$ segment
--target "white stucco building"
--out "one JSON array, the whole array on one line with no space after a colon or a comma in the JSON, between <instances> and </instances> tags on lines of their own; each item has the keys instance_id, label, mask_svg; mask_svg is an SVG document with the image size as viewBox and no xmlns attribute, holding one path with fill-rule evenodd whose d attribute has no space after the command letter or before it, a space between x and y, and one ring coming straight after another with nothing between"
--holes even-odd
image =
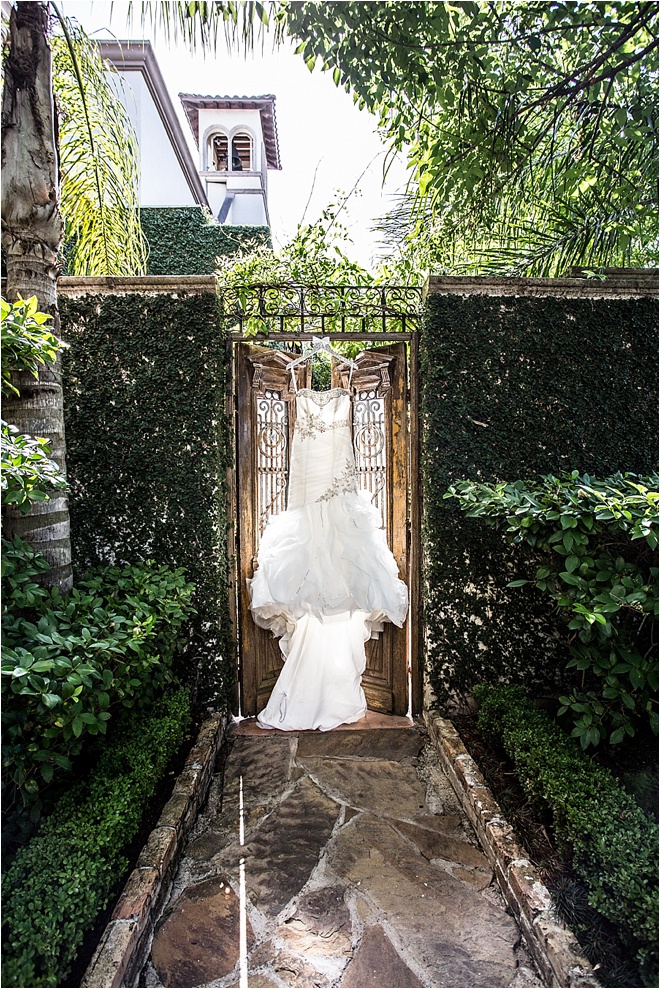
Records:
<instances>
[{"instance_id":1,"label":"white stucco building","mask_svg":"<svg viewBox=\"0 0 660 989\"><path fill-rule=\"evenodd\" d=\"M269 226L267 179L268 169L281 169L278 145L274 95L252 97L179 95L197 147L197 161L193 157L165 84L150 43L146 41L100 41L99 46L102 56L113 64L124 80L125 87L121 95L136 131L141 157L140 206L162 207L207 206L219 223L240 226Z\"/></svg>"}]
</instances>

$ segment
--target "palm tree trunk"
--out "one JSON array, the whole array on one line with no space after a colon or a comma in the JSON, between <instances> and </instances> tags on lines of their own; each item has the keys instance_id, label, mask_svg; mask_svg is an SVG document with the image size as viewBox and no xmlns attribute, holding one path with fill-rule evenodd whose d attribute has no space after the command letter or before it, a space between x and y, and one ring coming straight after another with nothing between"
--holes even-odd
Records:
<instances>
[{"instance_id":1,"label":"palm tree trunk","mask_svg":"<svg viewBox=\"0 0 660 989\"><path fill-rule=\"evenodd\" d=\"M9 29L9 53L6 61L2 111L2 243L7 255L7 298L11 301L36 295L40 310L53 316L52 332L59 337L60 323L57 302L57 257L63 234L63 223L59 208L56 122L51 73L51 51L48 43L49 5L25 0L12 6ZM43 581L66 590L72 586L71 550L68 499L60 495L35 504L27 516L5 507L2 527L9 536L19 535L45 556L51 567ZM65 442L60 362L42 370L37 380L28 375L16 376L21 398L5 399L4 418L17 425L22 432L47 438L54 459L65 471Z\"/></svg>"}]
</instances>

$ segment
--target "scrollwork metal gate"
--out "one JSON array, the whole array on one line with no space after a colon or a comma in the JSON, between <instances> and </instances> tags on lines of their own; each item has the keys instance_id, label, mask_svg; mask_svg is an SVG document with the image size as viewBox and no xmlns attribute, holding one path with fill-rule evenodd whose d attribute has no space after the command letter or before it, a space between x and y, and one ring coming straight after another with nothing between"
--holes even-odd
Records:
<instances>
[{"instance_id":1,"label":"scrollwork metal gate","mask_svg":"<svg viewBox=\"0 0 660 989\"><path fill-rule=\"evenodd\" d=\"M370 709L399 715L420 708L417 639L418 596L417 539L419 496L417 485L416 370L413 366L408 384L408 360L416 361L416 336L409 326L418 310L409 304L397 314L334 309L318 312L321 289L315 288L316 309L304 313L304 331L300 331L301 310L268 314L268 347L245 342L243 319L236 318L233 410L236 417L236 575L241 707L243 715L254 715L265 706L283 663L277 639L254 624L250 613L246 581L255 572L260 537L270 517L286 508L289 454L295 422L295 396L289 366L297 354L294 346L319 331L336 338L360 340L371 347L360 352L350 385L352 397L352 427L359 486L364 489L380 512L387 538L411 597L410 618L402 630L389 624L379 637L367 643L367 667L362 681ZM333 361L331 386L348 387L348 370ZM298 388L311 386L311 368L303 363L296 370ZM261 287L253 292L264 313L263 301L275 298ZM243 309L244 320L253 320L259 307L252 298L252 309ZM370 332L366 320L379 319L378 330ZM294 332L287 332L287 318L297 320ZM394 318L400 320L396 332L389 329Z\"/></svg>"}]
</instances>

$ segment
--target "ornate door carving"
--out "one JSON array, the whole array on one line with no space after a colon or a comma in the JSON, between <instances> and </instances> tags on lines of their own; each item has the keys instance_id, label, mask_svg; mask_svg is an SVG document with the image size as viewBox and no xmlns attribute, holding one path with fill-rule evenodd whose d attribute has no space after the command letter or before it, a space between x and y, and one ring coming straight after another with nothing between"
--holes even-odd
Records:
<instances>
[{"instance_id":1,"label":"ornate door carving","mask_svg":"<svg viewBox=\"0 0 660 989\"><path fill-rule=\"evenodd\" d=\"M242 714L254 715L265 706L283 663L277 638L254 624L250 613L246 581L256 568L259 539L269 517L285 509L290 446L295 422L295 398L289 365L296 355L241 343L237 348L238 427L237 431L238 557ZM360 354L350 385L353 398L353 434L359 485L370 493L373 504L380 510L389 545L398 564L400 576L405 580L408 570L407 497L407 413L405 397L406 351L404 343ZM386 713L405 714L407 707L407 669L406 630L388 624L378 639L367 642L367 665L363 682L369 708ZM348 387L348 370L339 365L333 366L333 386ZM296 367L298 388L311 385L309 364Z\"/></svg>"}]
</instances>

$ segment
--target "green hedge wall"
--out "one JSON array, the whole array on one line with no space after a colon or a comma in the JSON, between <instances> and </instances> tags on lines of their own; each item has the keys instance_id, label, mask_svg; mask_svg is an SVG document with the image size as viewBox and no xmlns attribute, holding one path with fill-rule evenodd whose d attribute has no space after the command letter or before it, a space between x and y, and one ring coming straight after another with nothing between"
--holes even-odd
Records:
<instances>
[{"instance_id":1,"label":"green hedge wall","mask_svg":"<svg viewBox=\"0 0 660 989\"><path fill-rule=\"evenodd\" d=\"M215 221L209 212L200 207L143 207L140 211L141 225L149 246L147 275L195 275L212 274L216 269L216 257L221 256L231 256L241 251L271 245L270 231L268 227L241 226L224 226Z\"/></svg>"},{"instance_id":2,"label":"green hedge wall","mask_svg":"<svg viewBox=\"0 0 660 989\"><path fill-rule=\"evenodd\" d=\"M97 564L127 564L150 559L175 567L182 566L197 588L192 600L197 612L190 627L188 644L178 672L203 704L224 705L230 697L235 674L227 601L225 478L229 454L228 433L225 418L226 340L214 294L181 296L100 295L60 299L63 336L70 345L63 360L65 411L74 567L78 574Z\"/></svg>"},{"instance_id":3,"label":"green hedge wall","mask_svg":"<svg viewBox=\"0 0 660 989\"><path fill-rule=\"evenodd\" d=\"M555 689L564 676L566 631L562 622L548 611L547 601L532 588L506 589L506 584L517 577L533 576L531 548L505 546L501 534L463 516L455 503L442 497L453 480L510 481L573 469L605 477L620 469L646 474L654 470L657 445L657 303L651 299L576 299L434 294L429 297L420 342L422 402L422 463L424 495L425 616L428 678L438 697L468 693L476 682L506 680L537 689Z\"/></svg>"}]
</instances>

